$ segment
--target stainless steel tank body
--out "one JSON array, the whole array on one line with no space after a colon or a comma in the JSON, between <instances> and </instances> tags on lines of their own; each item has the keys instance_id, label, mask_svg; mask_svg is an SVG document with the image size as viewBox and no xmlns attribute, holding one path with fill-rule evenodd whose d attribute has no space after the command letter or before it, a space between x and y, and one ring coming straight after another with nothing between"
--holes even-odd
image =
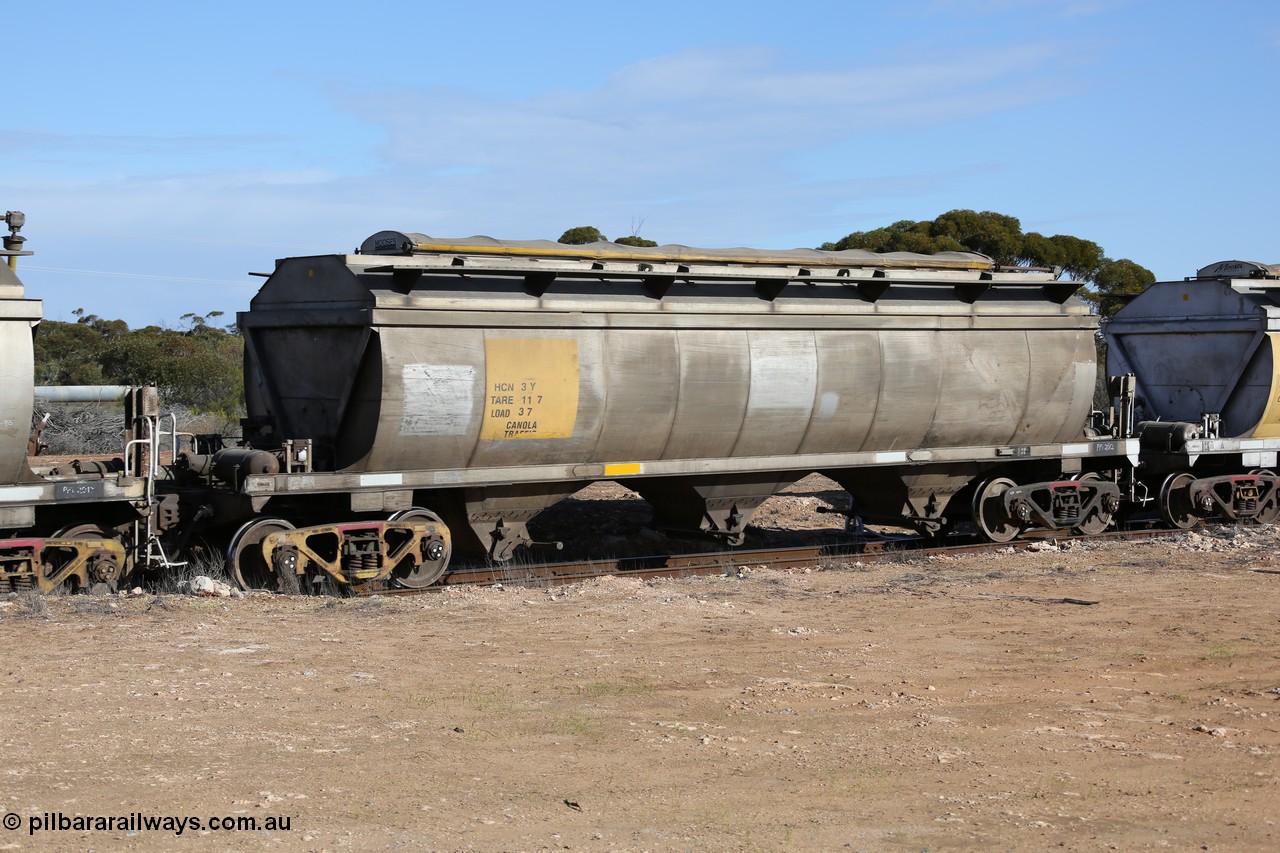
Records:
<instances>
[{"instance_id":1,"label":"stainless steel tank body","mask_svg":"<svg viewBox=\"0 0 1280 853\"><path fill-rule=\"evenodd\" d=\"M1055 287L1052 273L998 272L982 255L872 257L864 253L774 253L760 263L738 251L663 247L647 255L604 244L624 260L554 244L518 244L496 261L475 241L452 241L446 251L398 250L430 238L387 231L366 241L363 253L282 260L240 320L245 335L249 416L272 430L264 440L312 437L335 469L370 472L592 462L623 475L647 460L686 460L688 474L715 473L715 459L768 456L785 469L788 456L875 450L1062 442L1079 437L1089 411L1095 382L1094 318L1079 301L1046 297ZM770 260L790 265L792 280L774 291L751 277ZM546 256L523 250L542 245Z\"/></svg>"}]
</instances>

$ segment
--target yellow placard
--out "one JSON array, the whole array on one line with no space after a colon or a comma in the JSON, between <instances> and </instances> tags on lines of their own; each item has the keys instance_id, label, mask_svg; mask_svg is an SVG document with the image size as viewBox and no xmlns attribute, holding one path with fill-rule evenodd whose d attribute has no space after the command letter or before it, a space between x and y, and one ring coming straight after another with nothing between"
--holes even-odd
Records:
<instances>
[{"instance_id":1,"label":"yellow placard","mask_svg":"<svg viewBox=\"0 0 1280 853\"><path fill-rule=\"evenodd\" d=\"M505 440L539 438L567 438L572 436L577 416L579 387L578 341L571 339L490 339L485 341L486 361L486 397L480 438L484 440Z\"/></svg>"}]
</instances>

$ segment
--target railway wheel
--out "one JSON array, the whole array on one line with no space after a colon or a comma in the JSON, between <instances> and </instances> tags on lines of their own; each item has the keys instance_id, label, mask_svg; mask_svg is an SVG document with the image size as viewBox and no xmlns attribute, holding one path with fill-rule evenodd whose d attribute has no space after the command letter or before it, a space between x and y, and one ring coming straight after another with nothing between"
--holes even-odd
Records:
<instances>
[{"instance_id":1,"label":"railway wheel","mask_svg":"<svg viewBox=\"0 0 1280 853\"><path fill-rule=\"evenodd\" d=\"M1077 533L1090 536L1099 534L1106 530L1112 520L1112 515L1100 506L1097 511L1086 518L1083 522L1073 529ZM1098 473L1090 472L1075 478L1081 482L1102 482L1103 478Z\"/></svg>"},{"instance_id":2,"label":"railway wheel","mask_svg":"<svg viewBox=\"0 0 1280 853\"><path fill-rule=\"evenodd\" d=\"M106 554L89 558L86 568L88 582L93 586L104 585L106 590L115 592L126 573L127 567L112 556ZM55 532L51 538L56 539L106 540L115 538L112 532L103 526L91 523L67 525ZM56 574L65 564L54 563L51 573Z\"/></svg>"},{"instance_id":3,"label":"railway wheel","mask_svg":"<svg viewBox=\"0 0 1280 853\"><path fill-rule=\"evenodd\" d=\"M296 529L287 520L271 518L259 518L248 522L241 527L233 537L226 553L226 568L243 590L266 589L276 591L297 591L297 577L286 579L278 578L272 566L265 562L262 554L261 543L269 534Z\"/></svg>"},{"instance_id":4,"label":"railway wheel","mask_svg":"<svg viewBox=\"0 0 1280 853\"><path fill-rule=\"evenodd\" d=\"M1011 541L1021 532L1021 525L1006 512L1002 498L1005 492L1016 485L1013 481L1007 478L995 478L981 485L975 493L972 504L972 516L974 525L982 535L990 541L999 543Z\"/></svg>"},{"instance_id":5,"label":"railway wheel","mask_svg":"<svg viewBox=\"0 0 1280 853\"><path fill-rule=\"evenodd\" d=\"M1280 515L1280 495L1273 495L1269 504L1264 505L1253 520L1260 524L1272 524ZM1268 469L1254 469L1250 473L1255 476L1270 478L1275 476L1274 472Z\"/></svg>"},{"instance_id":6,"label":"railway wheel","mask_svg":"<svg viewBox=\"0 0 1280 853\"><path fill-rule=\"evenodd\" d=\"M408 555L392 572L392 581L399 586L412 589L425 588L436 582L444 573L451 558L451 549L448 541L432 540L425 543L421 555ZM396 512L389 516L389 521L419 521L432 522L444 526L439 516L429 510L419 507L413 507L409 509Z\"/></svg>"},{"instance_id":7,"label":"railway wheel","mask_svg":"<svg viewBox=\"0 0 1280 853\"><path fill-rule=\"evenodd\" d=\"M1190 494L1190 486L1195 479L1190 473L1182 472L1169 475L1164 481L1161 487L1158 500L1160 515L1165 522L1176 529L1189 529L1199 524L1203 520L1195 513Z\"/></svg>"}]
</instances>

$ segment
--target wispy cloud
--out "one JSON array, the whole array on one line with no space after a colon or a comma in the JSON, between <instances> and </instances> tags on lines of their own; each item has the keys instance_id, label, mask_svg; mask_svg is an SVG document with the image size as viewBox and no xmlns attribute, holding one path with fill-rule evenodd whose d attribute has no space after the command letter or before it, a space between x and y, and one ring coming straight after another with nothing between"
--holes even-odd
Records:
<instances>
[{"instance_id":1,"label":"wispy cloud","mask_svg":"<svg viewBox=\"0 0 1280 853\"><path fill-rule=\"evenodd\" d=\"M177 135L173 136L123 135L42 132L6 129L4 134L7 157L60 162L85 160L99 162L132 163L162 155L182 154L186 159L225 155L229 151L264 150L288 144L286 137L262 135Z\"/></svg>"},{"instance_id":2,"label":"wispy cloud","mask_svg":"<svg viewBox=\"0 0 1280 853\"><path fill-rule=\"evenodd\" d=\"M947 15L971 19L973 18L1024 12L1040 15L1049 15L1064 18L1084 17L1113 12L1119 6L1134 2L1134 0L924 0L920 10L928 15Z\"/></svg>"},{"instance_id":3,"label":"wispy cloud","mask_svg":"<svg viewBox=\"0 0 1280 853\"><path fill-rule=\"evenodd\" d=\"M1073 92L1076 55L1065 43L1041 42L942 54L910 52L912 58L821 62L764 49L686 51L636 62L584 87L502 99L459 88L434 87L333 96L339 109L365 123L362 140L377 146L372 158L361 152L344 161L330 148L271 135L77 136L27 132L7 135L11 198L25 198L41 256L30 274L67 282L45 286L53 312L109 294L97 281L119 281L130 295L146 291L148 310L181 303L186 289L165 283L192 277L208 307L231 311L242 305L241 288L212 285L269 267L271 257L343 251L383 228L406 228L448 237L482 233L511 238L553 238L567 227L592 223L619 237L632 221L645 220L644 235L663 241L731 245L794 245L837 237L865 219L880 225L899 201L999 177L993 156L935 158L915 164L865 155L880 148L859 143L867 135L936 129L958 121L1007 114ZM133 283L103 275L133 270ZM93 282L91 298L81 294L82 280ZM807 240L779 235L822 234ZM290 158L295 144L308 156ZM64 270L107 271L89 276Z\"/></svg>"},{"instance_id":4,"label":"wispy cloud","mask_svg":"<svg viewBox=\"0 0 1280 853\"><path fill-rule=\"evenodd\" d=\"M428 87L388 92L330 93L338 108L363 122L376 154L352 170L313 146L305 159L290 158L301 140L279 135L68 136L38 132L9 132L5 156L45 199L67 210L66 225L90 229L89 220L107 217L122 227L149 222L162 210L169 231L199 240L210 237L209 222L218 222L218 238L256 246L267 233L290 245L319 243L357 228L405 227L447 234L481 230L505 236L554 237L565 227L590 221L614 231L634 217L650 217L647 228L658 239L751 242L779 233L798 233L845 216L852 206L947 186L990 164L922 164L920 171L828 153L870 134L934 128L955 121L1004 113L1071 93L1075 53L1068 44L1044 41L969 50L910 52L909 58L820 61L763 48L689 50L636 62L591 85L505 99L460 88Z\"/></svg>"},{"instance_id":5,"label":"wispy cloud","mask_svg":"<svg viewBox=\"0 0 1280 853\"><path fill-rule=\"evenodd\" d=\"M791 220L813 203L830 205L843 193L876 186L888 191L897 179L881 174L874 164L847 164L813 186L786 164L796 153L853 140L866 133L922 129L1044 102L1071 91L1069 49L1051 42L1007 46L997 52L982 48L916 61L798 65L777 51L747 49L689 51L645 60L621 69L593 89L552 91L528 98L484 98L467 91L432 87L348 98L344 107L386 130L383 181L422 193L443 220L470 219L483 208L491 220L577 210L577 218L614 214L622 219L696 199L700 217L734 219L734 210L748 199ZM945 176L903 176L907 184Z\"/></svg>"}]
</instances>

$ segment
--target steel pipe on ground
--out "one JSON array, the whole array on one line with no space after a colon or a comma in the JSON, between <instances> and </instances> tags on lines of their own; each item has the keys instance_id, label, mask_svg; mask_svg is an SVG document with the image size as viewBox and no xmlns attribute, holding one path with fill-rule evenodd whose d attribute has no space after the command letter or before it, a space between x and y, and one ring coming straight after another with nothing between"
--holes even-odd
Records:
<instances>
[{"instance_id":1,"label":"steel pipe on ground","mask_svg":"<svg viewBox=\"0 0 1280 853\"><path fill-rule=\"evenodd\" d=\"M39 400L51 402L108 402L122 400L128 393L131 386L107 385L83 385L79 386L35 386L34 397Z\"/></svg>"}]
</instances>

